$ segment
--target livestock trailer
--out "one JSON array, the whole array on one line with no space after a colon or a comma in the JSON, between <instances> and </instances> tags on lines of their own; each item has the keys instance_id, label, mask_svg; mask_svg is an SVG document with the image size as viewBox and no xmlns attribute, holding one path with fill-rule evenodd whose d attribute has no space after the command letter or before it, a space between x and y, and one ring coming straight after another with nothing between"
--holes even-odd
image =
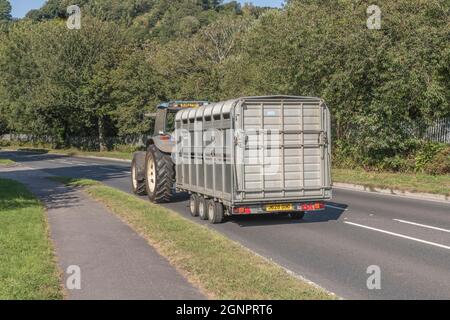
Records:
<instances>
[{"instance_id":1,"label":"livestock trailer","mask_svg":"<svg viewBox=\"0 0 450 320\"><path fill-rule=\"evenodd\" d=\"M190 209L193 216L199 215L203 219L209 219L214 223L221 222L226 215L241 215L275 213L288 213L295 218L303 218L304 212L324 209L324 201L332 198L331 167L331 145L330 112L325 102L321 98L294 96L263 96L259 97L246 97L204 105L200 107L181 110L175 116L175 135L176 149L174 153L176 179L176 190L190 193Z\"/></svg>"}]
</instances>

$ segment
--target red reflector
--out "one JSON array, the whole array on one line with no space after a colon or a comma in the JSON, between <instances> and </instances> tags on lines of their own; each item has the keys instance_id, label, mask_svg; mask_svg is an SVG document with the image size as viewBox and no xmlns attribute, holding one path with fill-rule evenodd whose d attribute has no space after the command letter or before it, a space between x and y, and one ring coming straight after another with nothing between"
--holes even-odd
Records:
<instances>
[{"instance_id":1,"label":"red reflector","mask_svg":"<svg viewBox=\"0 0 450 320\"><path fill-rule=\"evenodd\" d=\"M301 210L304 211L309 211L320 210L325 208L325 204L321 202L316 202L318 203L310 203L302 204L301 206Z\"/></svg>"},{"instance_id":2,"label":"red reflector","mask_svg":"<svg viewBox=\"0 0 450 320\"><path fill-rule=\"evenodd\" d=\"M233 211L234 213L243 214L250 214L251 212L251 208L247 207L237 207L239 208L234 208Z\"/></svg>"}]
</instances>

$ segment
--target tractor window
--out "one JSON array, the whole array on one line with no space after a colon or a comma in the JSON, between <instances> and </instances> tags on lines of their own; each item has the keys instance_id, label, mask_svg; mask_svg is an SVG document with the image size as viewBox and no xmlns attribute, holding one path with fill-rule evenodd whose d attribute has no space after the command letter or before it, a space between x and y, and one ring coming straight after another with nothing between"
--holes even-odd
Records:
<instances>
[{"instance_id":1,"label":"tractor window","mask_svg":"<svg viewBox=\"0 0 450 320\"><path fill-rule=\"evenodd\" d=\"M166 121L166 125L165 132L167 133L171 133L175 131L175 123L176 111L172 111L168 110L167 112Z\"/></svg>"}]
</instances>

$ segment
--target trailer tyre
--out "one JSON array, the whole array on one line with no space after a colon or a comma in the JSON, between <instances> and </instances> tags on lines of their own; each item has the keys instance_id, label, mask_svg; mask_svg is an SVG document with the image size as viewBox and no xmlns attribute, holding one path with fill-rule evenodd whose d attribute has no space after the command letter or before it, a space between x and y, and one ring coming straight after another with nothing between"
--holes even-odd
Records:
<instances>
[{"instance_id":1,"label":"trailer tyre","mask_svg":"<svg viewBox=\"0 0 450 320\"><path fill-rule=\"evenodd\" d=\"M192 194L190 197L190 201L189 205L190 207L190 212L193 217L197 217L199 214L199 198L196 194Z\"/></svg>"},{"instance_id":2,"label":"trailer tyre","mask_svg":"<svg viewBox=\"0 0 450 320\"><path fill-rule=\"evenodd\" d=\"M224 219L224 209L222 204L218 202L213 200L209 200L207 205L208 207L207 211L208 213L208 218L211 223L214 224L222 223Z\"/></svg>"},{"instance_id":3,"label":"trailer tyre","mask_svg":"<svg viewBox=\"0 0 450 320\"><path fill-rule=\"evenodd\" d=\"M208 218L207 205L208 201L203 197L199 196L198 207L198 214L201 220L207 220Z\"/></svg>"},{"instance_id":4,"label":"trailer tyre","mask_svg":"<svg viewBox=\"0 0 450 320\"><path fill-rule=\"evenodd\" d=\"M148 149L145 162L146 184L147 195L152 202L159 203L170 202L172 195L172 191L175 180L175 171L173 162L171 156L168 154L163 153L152 144Z\"/></svg>"},{"instance_id":5,"label":"trailer tyre","mask_svg":"<svg viewBox=\"0 0 450 320\"><path fill-rule=\"evenodd\" d=\"M302 220L304 218L305 212L293 212L289 214L291 219L296 220Z\"/></svg>"},{"instance_id":6,"label":"trailer tyre","mask_svg":"<svg viewBox=\"0 0 450 320\"><path fill-rule=\"evenodd\" d=\"M142 196L142 195L146 195L146 188L145 179L139 179L139 172L143 172L144 170L144 166L145 166L144 162L140 163L137 161L135 157L134 157L132 161L131 168L131 180L132 190L134 194Z\"/></svg>"}]
</instances>

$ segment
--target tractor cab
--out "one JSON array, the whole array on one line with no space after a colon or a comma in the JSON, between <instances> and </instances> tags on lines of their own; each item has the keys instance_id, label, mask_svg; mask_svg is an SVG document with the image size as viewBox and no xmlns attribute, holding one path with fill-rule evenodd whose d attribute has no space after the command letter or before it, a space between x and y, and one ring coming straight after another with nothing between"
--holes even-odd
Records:
<instances>
[{"instance_id":1,"label":"tractor cab","mask_svg":"<svg viewBox=\"0 0 450 320\"><path fill-rule=\"evenodd\" d=\"M198 108L209 103L206 101L170 101L172 102L161 103L157 108L154 130L154 136L170 136L175 130L175 116L178 111L189 108Z\"/></svg>"},{"instance_id":2,"label":"tractor cab","mask_svg":"<svg viewBox=\"0 0 450 320\"><path fill-rule=\"evenodd\" d=\"M157 107L157 111L155 115L155 120L154 131L152 139L153 143L163 152L170 153L172 152L175 145L173 134L175 130L175 121L176 113L181 110L192 108L197 108L208 104L210 102L204 101L172 101L170 102L162 103Z\"/></svg>"}]
</instances>

